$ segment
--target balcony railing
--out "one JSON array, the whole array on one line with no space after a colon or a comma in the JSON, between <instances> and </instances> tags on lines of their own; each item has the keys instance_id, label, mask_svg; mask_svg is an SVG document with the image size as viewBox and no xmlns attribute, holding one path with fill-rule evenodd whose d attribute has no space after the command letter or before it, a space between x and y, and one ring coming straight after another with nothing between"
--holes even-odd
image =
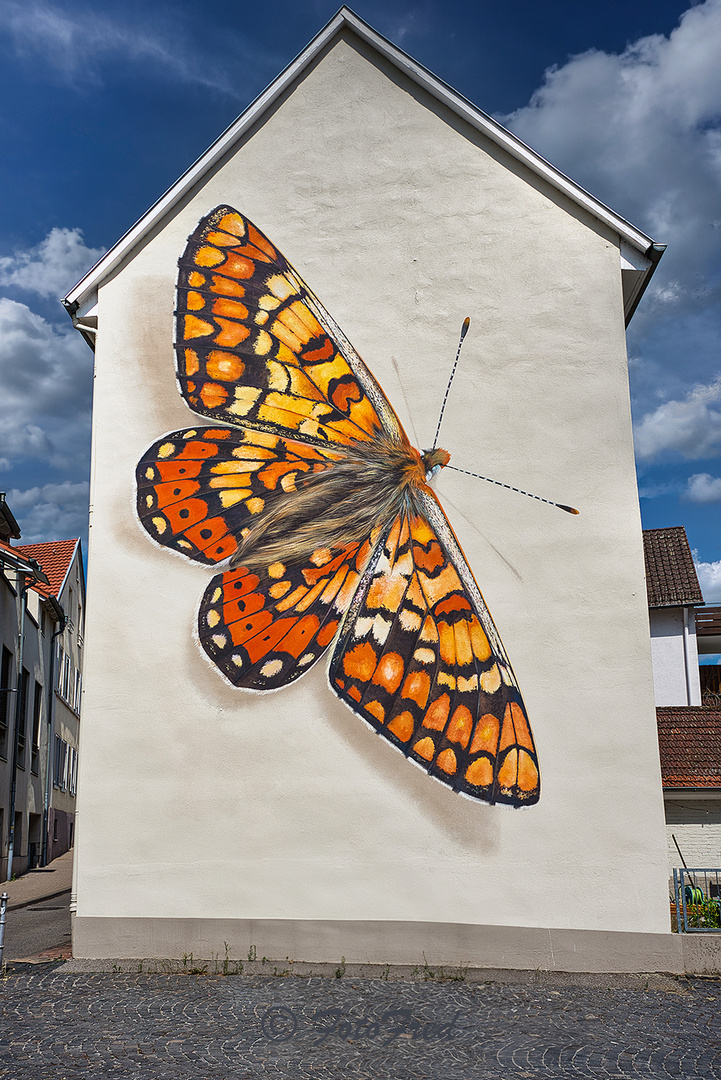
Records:
<instances>
[{"instance_id":1,"label":"balcony railing","mask_svg":"<svg viewBox=\"0 0 721 1080\"><path fill-rule=\"evenodd\" d=\"M678 931L686 933L718 932L721 928L721 869L684 869L673 869L675 905Z\"/></svg>"},{"instance_id":2,"label":"balcony railing","mask_svg":"<svg viewBox=\"0 0 721 1080\"><path fill-rule=\"evenodd\" d=\"M707 607L703 608L697 608L695 612L696 628L697 635L702 636L721 636L721 607Z\"/></svg>"}]
</instances>

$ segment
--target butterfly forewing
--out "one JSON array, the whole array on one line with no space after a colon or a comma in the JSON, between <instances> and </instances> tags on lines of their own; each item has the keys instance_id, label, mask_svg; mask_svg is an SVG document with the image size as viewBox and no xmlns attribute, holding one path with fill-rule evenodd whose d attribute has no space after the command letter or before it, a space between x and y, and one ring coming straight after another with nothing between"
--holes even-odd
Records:
<instances>
[{"instance_id":1,"label":"butterfly forewing","mask_svg":"<svg viewBox=\"0 0 721 1080\"><path fill-rule=\"evenodd\" d=\"M335 692L381 734L433 776L464 794L487 801L529 805L539 798L539 778L536 753L523 703L505 656L494 649L481 623L491 621L481 597L470 595L457 571L458 556L452 561L445 546L423 513L411 508L396 519L350 611L332 659L329 680Z\"/></svg>"},{"instance_id":2,"label":"butterfly forewing","mask_svg":"<svg viewBox=\"0 0 721 1080\"><path fill-rule=\"evenodd\" d=\"M177 297L176 330L177 372L182 393L193 410L220 420L287 435L294 433L308 441L346 443L372 441L383 430L399 442L405 437L395 414L360 358L345 341L332 320L287 261L257 228L233 208L222 206L202 220L181 258Z\"/></svg>"},{"instance_id":3,"label":"butterfly forewing","mask_svg":"<svg viewBox=\"0 0 721 1080\"><path fill-rule=\"evenodd\" d=\"M141 460L136 471L138 516L145 528L157 542L194 560L213 565L232 557L243 534L257 520L277 493L294 491L305 476L328 468L338 457L330 447L318 447L264 432L242 429L202 427L173 432L152 445Z\"/></svg>"}]
</instances>

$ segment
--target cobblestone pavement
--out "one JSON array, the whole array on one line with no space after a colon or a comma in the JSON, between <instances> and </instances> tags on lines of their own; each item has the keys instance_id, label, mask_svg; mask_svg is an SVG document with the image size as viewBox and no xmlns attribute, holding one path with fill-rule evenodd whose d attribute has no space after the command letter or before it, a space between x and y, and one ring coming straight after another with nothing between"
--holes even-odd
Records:
<instances>
[{"instance_id":1,"label":"cobblestone pavement","mask_svg":"<svg viewBox=\"0 0 721 1080\"><path fill-rule=\"evenodd\" d=\"M148 1080L242 1080L259 1077L310 1078L338 1076L390 1080L438 1078L445 1080L581 1077L624 1078L721 1077L721 980L653 978L629 986L526 983L407 982L343 978L104 973L63 973L62 966L41 973L12 970L0 984L0 1077L21 1080L74 1080L89 1077Z\"/></svg>"}]
</instances>

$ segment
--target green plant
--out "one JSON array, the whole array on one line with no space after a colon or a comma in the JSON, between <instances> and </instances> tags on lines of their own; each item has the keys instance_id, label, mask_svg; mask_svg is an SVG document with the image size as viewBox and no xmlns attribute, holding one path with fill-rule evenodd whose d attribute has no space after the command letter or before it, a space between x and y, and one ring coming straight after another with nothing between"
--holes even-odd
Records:
<instances>
[{"instance_id":1,"label":"green plant","mask_svg":"<svg viewBox=\"0 0 721 1080\"><path fill-rule=\"evenodd\" d=\"M340 966L336 969L335 974L335 978L338 979L342 978L345 974L346 970L346 963L345 958L346 957L342 956Z\"/></svg>"},{"instance_id":2,"label":"green plant","mask_svg":"<svg viewBox=\"0 0 721 1080\"><path fill-rule=\"evenodd\" d=\"M690 926L707 929L721 928L721 901L714 899L704 899L700 902L686 905L687 922Z\"/></svg>"},{"instance_id":3,"label":"green plant","mask_svg":"<svg viewBox=\"0 0 721 1080\"><path fill-rule=\"evenodd\" d=\"M193 952L189 954L183 954L183 967L186 974L198 975L207 973L207 965L197 966L199 965L194 964ZM188 964L192 965L189 968Z\"/></svg>"},{"instance_id":4,"label":"green plant","mask_svg":"<svg viewBox=\"0 0 721 1080\"><path fill-rule=\"evenodd\" d=\"M462 982L466 980L468 969L468 965L460 965L457 973L442 976L448 981L455 981Z\"/></svg>"},{"instance_id":5,"label":"green plant","mask_svg":"<svg viewBox=\"0 0 721 1080\"><path fill-rule=\"evenodd\" d=\"M251 945L248 952L248 961L252 962L256 961L257 957L256 945Z\"/></svg>"}]
</instances>

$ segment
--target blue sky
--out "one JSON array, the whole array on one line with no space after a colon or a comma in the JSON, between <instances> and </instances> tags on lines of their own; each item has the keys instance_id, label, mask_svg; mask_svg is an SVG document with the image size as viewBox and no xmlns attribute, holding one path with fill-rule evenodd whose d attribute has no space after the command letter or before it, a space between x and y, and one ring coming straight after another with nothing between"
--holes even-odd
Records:
<instances>
[{"instance_id":1,"label":"blue sky","mask_svg":"<svg viewBox=\"0 0 721 1080\"><path fill-rule=\"evenodd\" d=\"M92 357L57 301L309 41L336 10L336 2L277 0L272 9L240 0L87 2L40 0L0 0L0 482L28 542L86 533ZM685 524L707 601L721 601L721 0L694 4L657 0L607 0L594 6L571 0L485 2L356 0L356 13L659 242L670 245L629 330L629 353L641 504L645 527Z\"/></svg>"}]
</instances>

